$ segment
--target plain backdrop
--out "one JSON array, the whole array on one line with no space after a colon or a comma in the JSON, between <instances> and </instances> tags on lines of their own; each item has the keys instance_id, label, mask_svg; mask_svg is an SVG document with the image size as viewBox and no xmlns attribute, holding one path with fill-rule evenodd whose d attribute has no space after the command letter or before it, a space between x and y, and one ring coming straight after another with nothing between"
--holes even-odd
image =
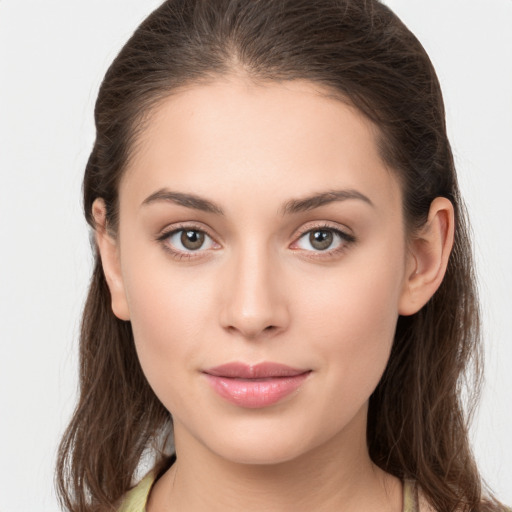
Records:
<instances>
[{"instance_id":1,"label":"plain backdrop","mask_svg":"<svg viewBox=\"0 0 512 512\"><path fill-rule=\"evenodd\" d=\"M52 485L56 446L74 405L77 383L77 331L92 262L87 228L82 216L80 190L83 170L94 139L93 108L99 84L110 62L141 20L159 4L157 0L0 0L0 507L0 512L51 512L59 510ZM445 97L448 126L461 184L473 224L484 320L487 367L487 381L472 432L476 457L486 480L505 502L512 503L512 169L512 0L387 0L390 5L424 44L437 70Z\"/></svg>"}]
</instances>

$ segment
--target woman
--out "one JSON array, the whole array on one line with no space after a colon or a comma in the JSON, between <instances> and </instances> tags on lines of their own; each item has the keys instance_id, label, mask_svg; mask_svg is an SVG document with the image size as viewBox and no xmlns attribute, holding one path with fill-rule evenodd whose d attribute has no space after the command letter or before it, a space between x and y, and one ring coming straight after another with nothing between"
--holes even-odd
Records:
<instances>
[{"instance_id":1,"label":"woman","mask_svg":"<svg viewBox=\"0 0 512 512\"><path fill-rule=\"evenodd\" d=\"M61 447L58 472L63 504L70 510L246 510L501 510L497 501L482 496L480 479L470 449L459 384L466 370L473 370L477 390L479 365L467 368L479 350L479 322L469 239L445 125L442 96L434 70L421 45L391 11L377 1L321 0L205 1L167 1L143 22L107 72L95 107L97 136L84 179L84 212L96 235L96 264L83 319L81 342L81 397ZM127 494L142 456L155 456L154 470ZM166 450L172 427L175 455Z\"/></svg>"}]
</instances>

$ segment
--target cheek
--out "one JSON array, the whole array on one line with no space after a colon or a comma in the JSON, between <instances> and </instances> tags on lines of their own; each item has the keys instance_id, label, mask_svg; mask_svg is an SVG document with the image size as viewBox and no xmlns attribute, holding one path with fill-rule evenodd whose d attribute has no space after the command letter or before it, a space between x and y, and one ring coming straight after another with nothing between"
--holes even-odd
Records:
<instances>
[{"instance_id":1,"label":"cheek","mask_svg":"<svg viewBox=\"0 0 512 512\"><path fill-rule=\"evenodd\" d=\"M352 404L354 408L360 407L369 397L377 385L387 364L393 341L398 317L398 305L402 287L403 263L399 253L390 254L388 249L387 253L374 251L374 255L381 254L382 258L375 257L363 258L355 265L340 266L339 272L324 281L317 280L312 292L301 297L300 327L315 348L318 364L328 370L324 372L327 387L332 391L326 394L332 400L338 400L343 407L338 407L337 411L347 410L347 404ZM385 266L380 263L386 261Z\"/></svg>"},{"instance_id":2,"label":"cheek","mask_svg":"<svg viewBox=\"0 0 512 512\"><path fill-rule=\"evenodd\" d=\"M197 294L190 290L183 287L181 283L164 274L154 273L149 270L140 276L135 275L131 277L127 292L132 324L137 343L142 346L150 345L157 350L162 350L168 346L176 346L180 339L193 337L194 330L197 326L197 319L201 309L201 305L197 300Z\"/></svg>"},{"instance_id":3,"label":"cheek","mask_svg":"<svg viewBox=\"0 0 512 512\"><path fill-rule=\"evenodd\" d=\"M165 406L171 411L176 405L176 400L186 399L187 386L183 386L186 377L197 365L204 324L212 314L208 287L192 281L187 276L187 272L173 272L171 265L153 262L153 264L131 265L125 281L126 290L136 348L142 369L149 383ZM180 393L172 393L173 388L180 389Z\"/></svg>"}]
</instances>

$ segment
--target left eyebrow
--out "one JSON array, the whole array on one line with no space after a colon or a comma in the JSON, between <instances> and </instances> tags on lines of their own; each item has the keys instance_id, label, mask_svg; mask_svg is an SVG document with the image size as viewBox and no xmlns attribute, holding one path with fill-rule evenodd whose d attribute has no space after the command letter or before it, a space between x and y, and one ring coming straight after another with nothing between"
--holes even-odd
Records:
<instances>
[{"instance_id":1,"label":"left eyebrow","mask_svg":"<svg viewBox=\"0 0 512 512\"><path fill-rule=\"evenodd\" d=\"M280 211L282 215L298 213L311 210L336 201L344 201L353 199L360 200L374 207L374 205L368 197L358 191L351 189L347 189L345 190L332 190L320 193L300 199L293 199L286 202Z\"/></svg>"}]
</instances>

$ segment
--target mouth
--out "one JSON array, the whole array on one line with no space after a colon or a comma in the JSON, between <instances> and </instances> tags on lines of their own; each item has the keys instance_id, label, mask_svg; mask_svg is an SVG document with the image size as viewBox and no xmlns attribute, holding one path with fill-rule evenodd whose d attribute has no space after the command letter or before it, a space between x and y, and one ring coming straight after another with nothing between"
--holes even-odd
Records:
<instances>
[{"instance_id":1,"label":"mouth","mask_svg":"<svg viewBox=\"0 0 512 512\"><path fill-rule=\"evenodd\" d=\"M255 365L248 365L237 361L208 369L203 372L213 390L224 399L238 406L248 408L260 408L272 405L282 400L286 397L297 391L311 373L310 369L299 369L277 363L266 362Z\"/></svg>"}]
</instances>

